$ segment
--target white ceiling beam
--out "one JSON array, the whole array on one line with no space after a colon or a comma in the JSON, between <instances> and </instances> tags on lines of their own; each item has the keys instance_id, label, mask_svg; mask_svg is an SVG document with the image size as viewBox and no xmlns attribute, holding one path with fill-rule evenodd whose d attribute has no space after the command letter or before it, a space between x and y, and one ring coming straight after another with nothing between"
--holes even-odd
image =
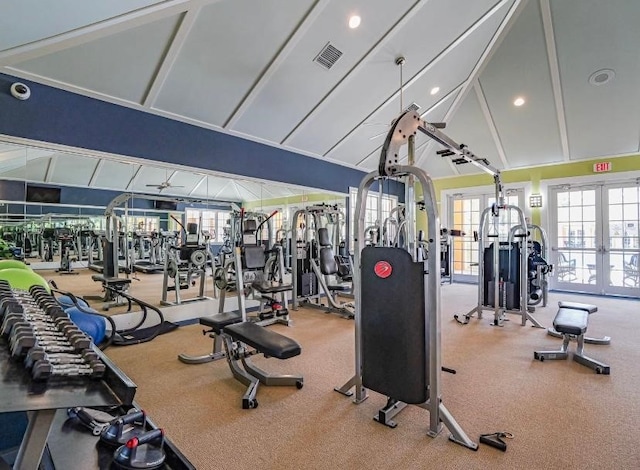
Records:
<instances>
[{"instance_id":1,"label":"white ceiling beam","mask_svg":"<svg viewBox=\"0 0 640 470\"><path fill-rule=\"evenodd\" d=\"M469 85L479 78L480 75L506 36L511 27L514 25L519 15L523 10L528 0L515 0L513 4L487 46L471 72L465 84L445 116L445 122L448 121L453 114L458 108L467 94L469 89ZM416 161L416 166L422 167L424 160L424 152ZM454 174L460 174L460 172L454 167ZM506 2L499 2L502 5Z\"/></svg>"},{"instance_id":2,"label":"white ceiling beam","mask_svg":"<svg viewBox=\"0 0 640 470\"><path fill-rule=\"evenodd\" d=\"M330 0L317 0L298 25L295 30L265 69L242 100L223 125L223 128L232 128L244 114L251 105L255 99L275 74L282 64L319 16L324 9L330 2Z\"/></svg>"},{"instance_id":3,"label":"white ceiling beam","mask_svg":"<svg viewBox=\"0 0 640 470\"><path fill-rule=\"evenodd\" d=\"M98 159L88 183L88 187L93 187L102 168L104 164L104 160L102 159Z\"/></svg>"},{"instance_id":4,"label":"white ceiling beam","mask_svg":"<svg viewBox=\"0 0 640 470\"><path fill-rule=\"evenodd\" d=\"M166 1L129 12L47 38L11 48L0 52L0 66L4 66L18 63L72 47L133 28L138 27L168 17L176 15L193 8L208 4L214 3L221 0L166 0Z\"/></svg>"},{"instance_id":5,"label":"white ceiling beam","mask_svg":"<svg viewBox=\"0 0 640 470\"><path fill-rule=\"evenodd\" d=\"M560 138L563 155L565 162L570 161L570 151L569 147L567 126L563 98L557 53L557 49L555 41L555 36L549 0L540 0L540 4L548 61L554 98Z\"/></svg>"},{"instance_id":6,"label":"white ceiling beam","mask_svg":"<svg viewBox=\"0 0 640 470\"><path fill-rule=\"evenodd\" d=\"M472 34L503 6L511 0L502 0L492 8L479 19L452 42L431 61L427 64L408 81L403 86L399 88L348 132L323 155L326 156L337 149L365 122L369 120L378 112L398 98L405 90L418 81L421 77L432 69L452 51Z\"/></svg>"},{"instance_id":7,"label":"white ceiling beam","mask_svg":"<svg viewBox=\"0 0 640 470\"><path fill-rule=\"evenodd\" d=\"M228 186L232 184L232 183L231 179L230 181L221 187L216 193L213 197L213 199L217 199L224 191ZM241 196L240 199L242 199Z\"/></svg>"},{"instance_id":8,"label":"white ceiling beam","mask_svg":"<svg viewBox=\"0 0 640 470\"><path fill-rule=\"evenodd\" d=\"M49 161L45 175L44 180L45 184L51 182L52 176L55 169L55 165L56 159L55 155L52 155L49 159Z\"/></svg>"},{"instance_id":9,"label":"white ceiling beam","mask_svg":"<svg viewBox=\"0 0 640 470\"><path fill-rule=\"evenodd\" d=\"M231 182L232 188L235 192L238 198L242 201L245 199L242 193L241 193L239 185L234 181L232 180Z\"/></svg>"},{"instance_id":10,"label":"white ceiling beam","mask_svg":"<svg viewBox=\"0 0 640 470\"><path fill-rule=\"evenodd\" d=\"M250 194L255 198L260 201L262 198L261 194L256 194L253 190L242 184L242 182L234 181L234 184L236 188L240 188ZM241 195L241 197L244 201L244 196Z\"/></svg>"},{"instance_id":11,"label":"white ceiling beam","mask_svg":"<svg viewBox=\"0 0 640 470\"><path fill-rule=\"evenodd\" d=\"M207 178L207 176L205 175L200 178L200 179L195 185L192 190L188 193L188 196L192 196L203 183Z\"/></svg>"},{"instance_id":12,"label":"white ceiling beam","mask_svg":"<svg viewBox=\"0 0 640 470\"><path fill-rule=\"evenodd\" d=\"M167 50L162 59L160 66L152 79L151 84L143 100L142 105L146 107L150 107L154 106L156 100L168 76L172 69L179 54L182 49L191 30L196 21L201 9L200 5L190 9L184 14Z\"/></svg>"},{"instance_id":13,"label":"white ceiling beam","mask_svg":"<svg viewBox=\"0 0 640 470\"><path fill-rule=\"evenodd\" d=\"M174 170L166 179L167 182L171 183L175 176L176 177L178 173L178 170Z\"/></svg>"},{"instance_id":14,"label":"white ceiling beam","mask_svg":"<svg viewBox=\"0 0 640 470\"><path fill-rule=\"evenodd\" d=\"M329 97L336 94L356 77L357 72L367 64L368 60L384 48L394 35L408 24L408 23L428 1L426 0L417 0L395 25L391 28L385 34L345 75L319 102L314 108L310 110L307 114L279 144L286 145L298 132L302 130L313 115L322 111L325 107L329 105Z\"/></svg>"},{"instance_id":15,"label":"white ceiling beam","mask_svg":"<svg viewBox=\"0 0 640 470\"><path fill-rule=\"evenodd\" d=\"M508 161L494 120L492 116L484 93L479 80L475 80L473 87L481 109L483 115L487 124L497 150L500 159L505 169L511 168ZM488 159L488 156L484 157Z\"/></svg>"},{"instance_id":16,"label":"white ceiling beam","mask_svg":"<svg viewBox=\"0 0 640 470\"><path fill-rule=\"evenodd\" d=\"M135 171L125 189L125 190L129 190L137 181L141 173L141 171L143 167L142 165L138 165L138 167Z\"/></svg>"}]
</instances>

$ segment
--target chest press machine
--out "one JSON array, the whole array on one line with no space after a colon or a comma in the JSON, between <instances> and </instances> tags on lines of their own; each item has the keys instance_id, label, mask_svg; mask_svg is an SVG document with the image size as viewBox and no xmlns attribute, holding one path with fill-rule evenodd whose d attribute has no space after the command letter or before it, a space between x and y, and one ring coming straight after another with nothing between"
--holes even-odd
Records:
<instances>
[{"instance_id":1,"label":"chest press machine","mask_svg":"<svg viewBox=\"0 0 640 470\"><path fill-rule=\"evenodd\" d=\"M347 396L353 396L351 389L355 388L355 403L359 404L367 398L369 389L388 396L387 405L379 411L374 420L391 427L397 426L392 418L410 403L428 410L430 414L428 435L435 438L445 425L451 433L449 439L472 450L477 450L477 444L471 440L444 405L440 384L441 363L440 292L440 260L439 219L433 183L427 173L414 166L415 135L420 131L456 153L469 152L449 144L450 140L432 124L422 121L415 111L405 111L392 125L382 149L378 170L367 174L359 185L355 215L354 289L355 299L355 375L343 385L334 390ZM368 191L375 181L390 177L404 179L407 227L404 247L364 247L365 231L364 223ZM416 234L414 181L421 183L428 223L426 241L429 256L424 261ZM408 165L399 165L400 148L408 143Z\"/></svg>"}]
</instances>

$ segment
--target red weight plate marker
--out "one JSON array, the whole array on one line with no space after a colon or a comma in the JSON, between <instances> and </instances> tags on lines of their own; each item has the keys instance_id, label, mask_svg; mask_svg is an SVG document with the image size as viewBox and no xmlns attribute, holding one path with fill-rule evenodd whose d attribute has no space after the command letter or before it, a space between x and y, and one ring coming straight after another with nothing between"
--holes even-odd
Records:
<instances>
[{"instance_id":1,"label":"red weight plate marker","mask_svg":"<svg viewBox=\"0 0 640 470\"><path fill-rule=\"evenodd\" d=\"M392 273L393 269L391 265L386 261L380 261L375 264L374 269L375 274L379 277L383 279L385 279L389 277Z\"/></svg>"}]
</instances>

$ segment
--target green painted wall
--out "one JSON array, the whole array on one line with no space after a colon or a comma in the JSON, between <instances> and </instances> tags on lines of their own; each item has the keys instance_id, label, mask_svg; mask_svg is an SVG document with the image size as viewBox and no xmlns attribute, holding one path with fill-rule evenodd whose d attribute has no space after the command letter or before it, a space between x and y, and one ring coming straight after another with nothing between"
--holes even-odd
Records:
<instances>
[{"instance_id":1,"label":"green painted wall","mask_svg":"<svg viewBox=\"0 0 640 470\"><path fill-rule=\"evenodd\" d=\"M541 181L559 178L567 178L593 175L593 165L598 162L609 161L613 164L610 172L603 175L640 170L640 155L629 156L612 158L601 158L577 162L565 163L514 170L503 170L502 175L502 180L504 184L523 182L530 182L532 194L540 192ZM486 174L461 176L437 179L434 182L437 200L441 201L442 190L461 189L466 187L487 186L493 186L493 180L491 176ZM533 208L531 213L533 224L541 224L541 210Z\"/></svg>"},{"instance_id":2,"label":"green painted wall","mask_svg":"<svg viewBox=\"0 0 640 470\"><path fill-rule=\"evenodd\" d=\"M612 158L602 158L577 162L567 163L512 170L503 170L502 175L503 183L509 183L531 181L533 192L538 191L542 180L583 176L593 174L593 164L602 161L612 161L612 173L616 173L640 170L640 155ZM444 178L433 180L438 200L442 190L488 185L494 184L491 176L484 174L479 175L463 176Z\"/></svg>"}]
</instances>

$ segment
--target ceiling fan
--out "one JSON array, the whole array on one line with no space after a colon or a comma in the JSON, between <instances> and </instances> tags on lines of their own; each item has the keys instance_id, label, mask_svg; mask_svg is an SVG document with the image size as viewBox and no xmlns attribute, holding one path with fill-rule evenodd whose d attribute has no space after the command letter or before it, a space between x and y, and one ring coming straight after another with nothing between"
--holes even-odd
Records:
<instances>
[{"instance_id":1,"label":"ceiling fan","mask_svg":"<svg viewBox=\"0 0 640 470\"><path fill-rule=\"evenodd\" d=\"M161 192L166 189L171 188L184 188L184 186L178 185L173 185L170 181L171 178L168 176L168 172L165 172L165 181L162 182L157 184L146 184L146 187L152 187L156 188L160 192Z\"/></svg>"}]
</instances>

